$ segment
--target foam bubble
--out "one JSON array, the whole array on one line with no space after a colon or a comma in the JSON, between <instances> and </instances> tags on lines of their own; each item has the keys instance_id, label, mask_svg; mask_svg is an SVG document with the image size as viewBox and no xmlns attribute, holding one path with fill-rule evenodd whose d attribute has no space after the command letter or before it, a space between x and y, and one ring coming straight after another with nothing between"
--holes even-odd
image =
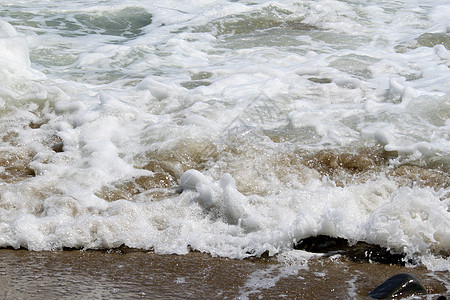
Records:
<instances>
[{"instance_id":1,"label":"foam bubble","mask_svg":"<svg viewBox=\"0 0 450 300\"><path fill-rule=\"evenodd\" d=\"M39 74L30 68L31 64L29 57L29 53L27 41L25 37L21 36L16 32L15 28L5 21L0 21L0 50L2 54L0 61L2 68L2 76L5 81L10 80L12 74L33 76L31 78L37 78L33 75Z\"/></svg>"}]
</instances>

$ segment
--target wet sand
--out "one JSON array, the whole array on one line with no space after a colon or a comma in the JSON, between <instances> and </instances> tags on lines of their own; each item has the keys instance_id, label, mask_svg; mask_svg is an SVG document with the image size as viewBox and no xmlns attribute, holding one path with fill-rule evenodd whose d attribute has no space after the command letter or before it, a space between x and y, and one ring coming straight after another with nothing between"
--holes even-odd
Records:
<instances>
[{"instance_id":1,"label":"wet sand","mask_svg":"<svg viewBox=\"0 0 450 300\"><path fill-rule=\"evenodd\" d=\"M237 260L210 257L210 255L194 252L184 256L172 255L163 255L130 249L119 249L107 251L79 251L33 252L25 250L1 249L0 254L0 299L204 299L273 299L277 298L298 299L366 299L369 292L379 284L391 276L400 273L409 273L418 277L430 295L421 299L435 299L440 295L448 295L448 288L450 280L448 272L431 272L423 267L410 268L394 265L355 262L343 257L320 257L311 259L307 264L296 269L274 258Z\"/></svg>"}]
</instances>

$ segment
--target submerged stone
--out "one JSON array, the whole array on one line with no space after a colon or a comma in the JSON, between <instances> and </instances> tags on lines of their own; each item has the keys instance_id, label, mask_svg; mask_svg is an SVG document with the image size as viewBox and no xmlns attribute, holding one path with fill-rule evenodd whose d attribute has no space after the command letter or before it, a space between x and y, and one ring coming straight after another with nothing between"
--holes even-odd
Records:
<instances>
[{"instance_id":1,"label":"submerged stone","mask_svg":"<svg viewBox=\"0 0 450 300\"><path fill-rule=\"evenodd\" d=\"M331 255L340 254L356 262L374 262L386 264L405 265L406 258L404 254L391 252L390 250L379 246L363 242L351 243L347 239L322 235L306 238L298 242L294 245L294 249L302 250L315 253L322 253L331 256Z\"/></svg>"},{"instance_id":2,"label":"submerged stone","mask_svg":"<svg viewBox=\"0 0 450 300\"><path fill-rule=\"evenodd\" d=\"M409 296L426 294L426 290L417 278L409 274L404 273L400 273L391 277L378 286L373 290L369 293L369 297L376 299L399 298Z\"/></svg>"}]
</instances>

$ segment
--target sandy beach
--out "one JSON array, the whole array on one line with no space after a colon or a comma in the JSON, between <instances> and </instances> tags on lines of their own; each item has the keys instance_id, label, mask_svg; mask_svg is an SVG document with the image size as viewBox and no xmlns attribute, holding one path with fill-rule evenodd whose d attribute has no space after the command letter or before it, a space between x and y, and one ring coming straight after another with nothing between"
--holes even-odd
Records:
<instances>
[{"instance_id":1,"label":"sandy beach","mask_svg":"<svg viewBox=\"0 0 450 300\"><path fill-rule=\"evenodd\" d=\"M408 273L418 277L428 292L428 296L417 299L435 299L440 295L446 295L449 277L447 272L432 272L420 267L413 268L375 263L357 263L342 257L322 257L314 258L292 272L295 268L274 258L266 258L239 260L211 257L210 255L194 252L184 256L174 255L164 255L130 249L120 249L105 251L79 251L35 252L24 250L2 249L0 253L0 298L5 299L201 299L273 299L277 298L296 299L366 299L369 292L388 277L400 273Z\"/></svg>"}]
</instances>

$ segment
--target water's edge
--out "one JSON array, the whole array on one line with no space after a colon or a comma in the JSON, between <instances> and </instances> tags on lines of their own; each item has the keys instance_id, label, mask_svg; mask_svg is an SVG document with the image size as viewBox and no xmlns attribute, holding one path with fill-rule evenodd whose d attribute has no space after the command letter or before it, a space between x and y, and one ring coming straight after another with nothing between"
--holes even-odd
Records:
<instances>
[{"instance_id":1,"label":"water's edge","mask_svg":"<svg viewBox=\"0 0 450 300\"><path fill-rule=\"evenodd\" d=\"M429 299L433 299L448 292L449 279L447 272L437 272L431 273L425 268L420 267L410 268L398 265L361 262L355 262L342 256L314 257L307 261L275 258L265 258L238 260L213 257L207 254L192 252L187 255L160 255L153 252L127 248L121 248L104 251L34 251L5 249L0 249L0 296L4 299L15 299L19 298L36 299L40 297L65 299L82 298L134 299L139 298L203 299L267 298L286 297L290 299L310 299L343 298L366 299L370 291L390 276L400 273L409 273L419 278L427 290Z\"/></svg>"}]
</instances>

